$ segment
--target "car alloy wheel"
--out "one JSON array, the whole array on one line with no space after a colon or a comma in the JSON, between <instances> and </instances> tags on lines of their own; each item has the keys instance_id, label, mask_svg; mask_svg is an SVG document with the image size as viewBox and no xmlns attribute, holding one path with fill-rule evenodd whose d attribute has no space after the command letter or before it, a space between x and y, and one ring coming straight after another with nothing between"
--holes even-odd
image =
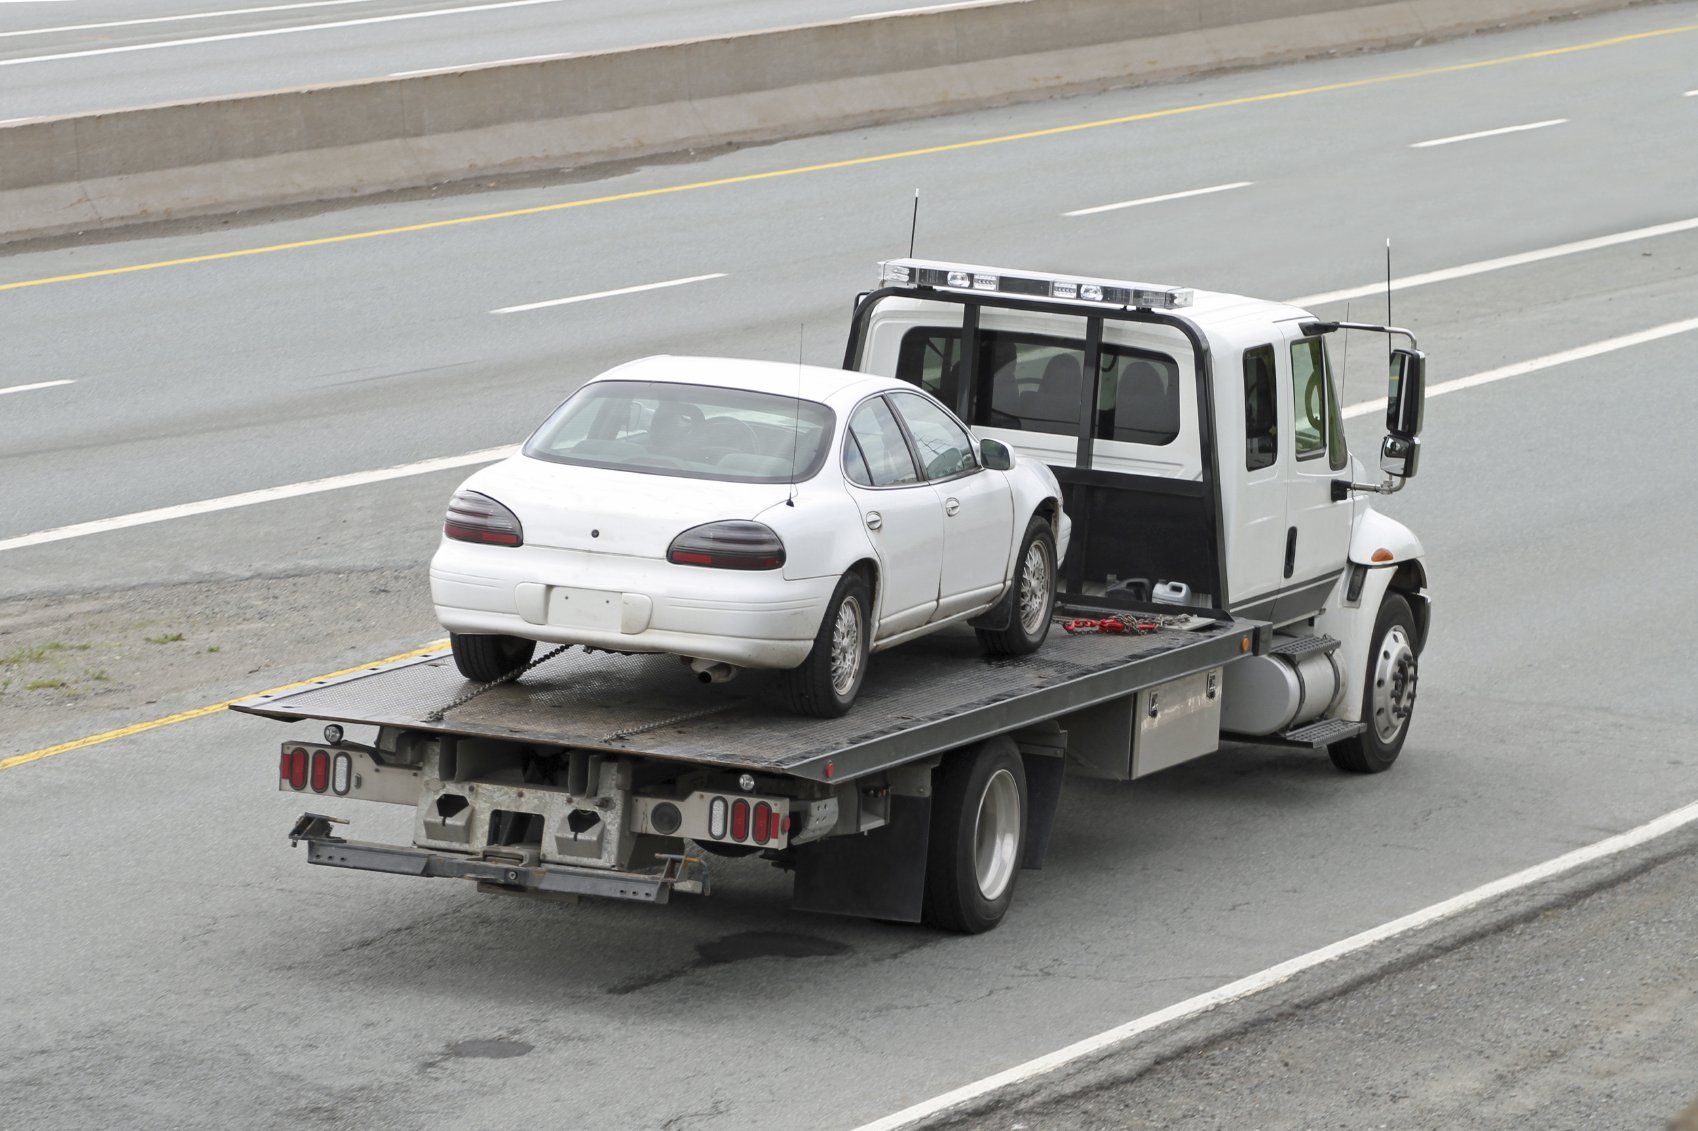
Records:
<instances>
[{"instance_id":1,"label":"car alloy wheel","mask_svg":"<svg viewBox=\"0 0 1698 1131\"><path fill-rule=\"evenodd\" d=\"M833 626L832 636L831 681L833 689L839 696L847 696L855 685L862 659L862 616L859 602L851 595L840 604Z\"/></svg>"},{"instance_id":2,"label":"car alloy wheel","mask_svg":"<svg viewBox=\"0 0 1698 1131\"><path fill-rule=\"evenodd\" d=\"M1051 584L1051 568L1047 546L1042 541L1034 540L1029 546L1022 565L1019 593L1019 615L1022 626L1028 635L1037 635L1047 617Z\"/></svg>"}]
</instances>

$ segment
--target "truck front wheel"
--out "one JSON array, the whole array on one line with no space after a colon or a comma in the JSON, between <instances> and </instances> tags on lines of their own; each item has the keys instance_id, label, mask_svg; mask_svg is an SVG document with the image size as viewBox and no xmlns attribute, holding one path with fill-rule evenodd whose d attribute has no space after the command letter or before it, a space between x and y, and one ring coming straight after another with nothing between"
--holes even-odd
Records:
<instances>
[{"instance_id":1,"label":"truck front wheel","mask_svg":"<svg viewBox=\"0 0 1698 1131\"><path fill-rule=\"evenodd\" d=\"M934 774L934 789L922 918L931 926L963 933L983 933L1001 922L1011 902L1024 851L1028 789L1022 759L1012 740L998 738L945 758Z\"/></svg>"},{"instance_id":2,"label":"truck front wheel","mask_svg":"<svg viewBox=\"0 0 1698 1131\"><path fill-rule=\"evenodd\" d=\"M1418 672L1418 656L1414 618L1406 599L1393 591L1384 598L1375 625L1372 648L1367 661L1360 716L1366 727L1363 733L1330 745L1329 756L1338 769L1357 773L1381 773L1395 762L1407 737L1416 695Z\"/></svg>"},{"instance_id":3,"label":"truck front wheel","mask_svg":"<svg viewBox=\"0 0 1698 1131\"><path fill-rule=\"evenodd\" d=\"M457 668L466 679L480 683L487 683L500 679L533 658L536 641L510 635L450 633L451 648Z\"/></svg>"}]
</instances>

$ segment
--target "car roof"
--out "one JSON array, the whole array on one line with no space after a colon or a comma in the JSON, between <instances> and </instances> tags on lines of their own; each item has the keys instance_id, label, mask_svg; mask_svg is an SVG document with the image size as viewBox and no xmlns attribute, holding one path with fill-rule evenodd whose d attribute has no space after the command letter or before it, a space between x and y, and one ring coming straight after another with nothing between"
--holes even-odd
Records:
<instances>
[{"instance_id":1,"label":"car roof","mask_svg":"<svg viewBox=\"0 0 1698 1131\"><path fill-rule=\"evenodd\" d=\"M658 355L630 361L594 377L589 383L612 380L665 382L734 388L811 400L842 405L884 388L913 389L913 385L896 379L832 368L794 363L718 357Z\"/></svg>"}]
</instances>

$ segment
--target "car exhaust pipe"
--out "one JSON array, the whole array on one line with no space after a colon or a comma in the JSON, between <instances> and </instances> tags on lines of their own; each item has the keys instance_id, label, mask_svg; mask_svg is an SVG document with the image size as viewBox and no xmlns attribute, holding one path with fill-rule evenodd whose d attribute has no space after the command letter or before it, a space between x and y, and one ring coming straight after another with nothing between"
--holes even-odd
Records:
<instances>
[{"instance_id":1,"label":"car exhaust pipe","mask_svg":"<svg viewBox=\"0 0 1698 1131\"><path fill-rule=\"evenodd\" d=\"M691 670L696 673L698 680L703 683L725 683L735 678L739 671L737 667L723 662L700 659L690 660Z\"/></svg>"}]
</instances>

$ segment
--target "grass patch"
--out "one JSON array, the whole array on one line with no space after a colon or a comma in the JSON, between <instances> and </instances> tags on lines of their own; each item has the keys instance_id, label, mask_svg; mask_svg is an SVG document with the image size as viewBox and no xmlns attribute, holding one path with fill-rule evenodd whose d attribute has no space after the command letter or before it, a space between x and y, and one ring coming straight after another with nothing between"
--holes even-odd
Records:
<instances>
[{"instance_id":1,"label":"grass patch","mask_svg":"<svg viewBox=\"0 0 1698 1131\"><path fill-rule=\"evenodd\" d=\"M221 651L221 647L216 645L207 647L206 651L209 653L217 653Z\"/></svg>"},{"instance_id":2,"label":"grass patch","mask_svg":"<svg viewBox=\"0 0 1698 1131\"><path fill-rule=\"evenodd\" d=\"M153 636L144 637L144 642L155 645L162 645L171 643L182 642L185 638L182 633L172 633Z\"/></svg>"},{"instance_id":3,"label":"grass patch","mask_svg":"<svg viewBox=\"0 0 1698 1131\"><path fill-rule=\"evenodd\" d=\"M53 679L36 679L25 683L25 690L48 690L63 689L66 685L63 680Z\"/></svg>"},{"instance_id":4,"label":"grass patch","mask_svg":"<svg viewBox=\"0 0 1698 1131\"><path fill-rule=\"evenodd\" d=\"M56 653L88 651L92 646L86 643L70 644L59 642L51 642L46 644L19 648L0 657L0 666L14 666L45 662Z\"/></svg>"},{"instance_id":5,"label":"grass patch","mask_svg":"<svg viewBox=\"0 0 1698 1131\"><path fill-rule=\"evenodd\" d=\"M111 678L107 672L103 670L92 670L87 673L87 678L93 681L100 682L107 682Z\"/></svg>"}]
</instances>

